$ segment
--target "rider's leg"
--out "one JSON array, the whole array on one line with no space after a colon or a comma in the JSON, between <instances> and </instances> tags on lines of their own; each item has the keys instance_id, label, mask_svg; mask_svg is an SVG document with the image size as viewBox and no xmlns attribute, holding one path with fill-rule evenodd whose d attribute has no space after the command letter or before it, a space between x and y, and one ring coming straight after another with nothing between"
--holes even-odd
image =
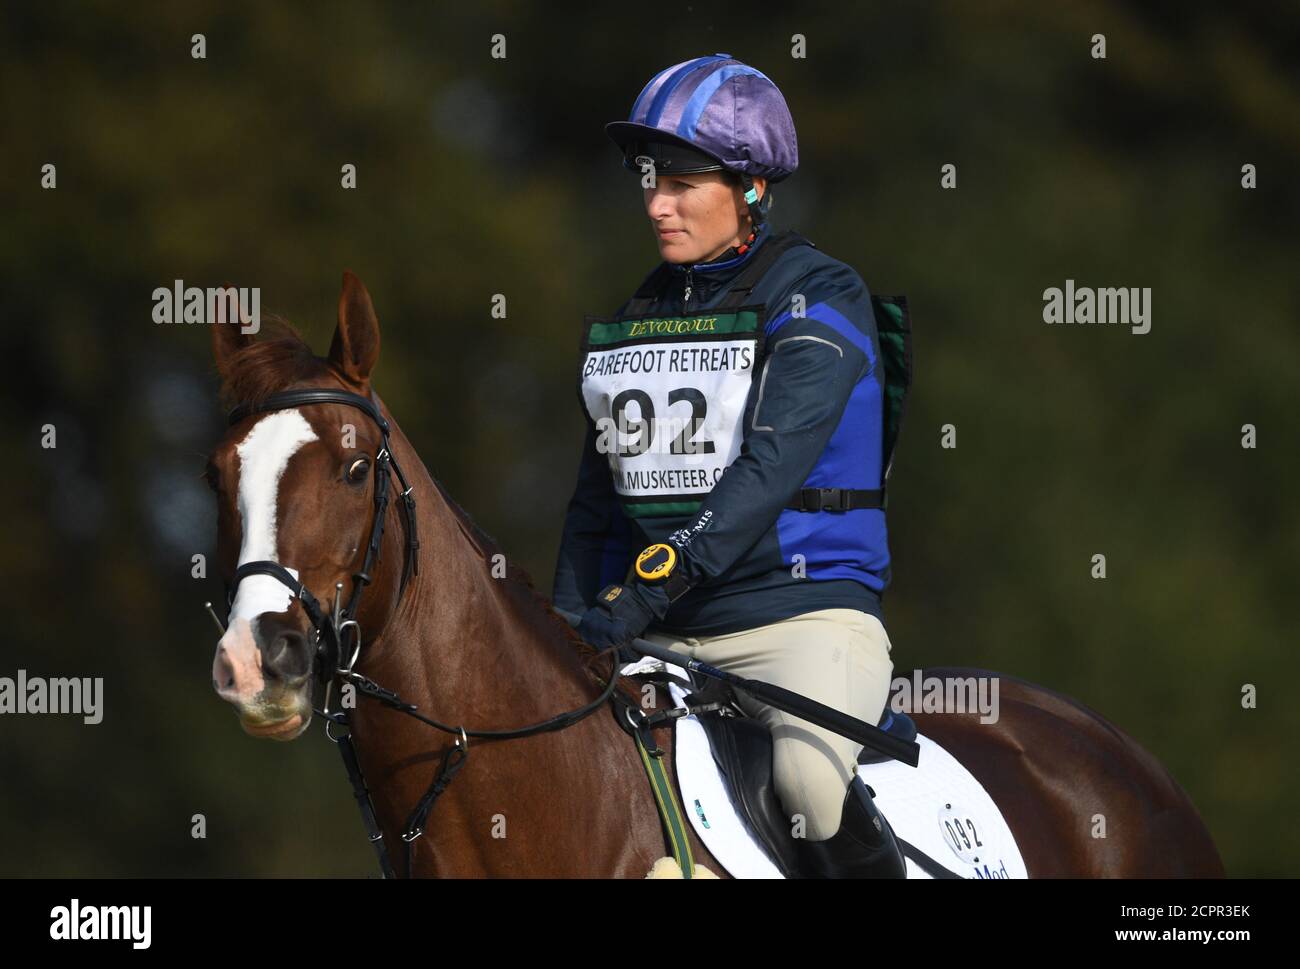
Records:
<instances>
[{"instance_id":1,"label":"rider's leg","mask_svg":"<svg viewBox=\"0 0 1300 969\"><path fill-rule=\"evenodd\" d=\"M829 609L808 613L759 628L713 637L701 637L695 658L727 671L780 686L875 725L884 710L892 674L889 639L878 619L858 610ZM772 731L774 743L774 785L796 835L815 841L827 840L839 829L845 793L854 775L861 744L757 701L738 690L737 700L746 713L764 722Z\"/></svg>"},{"instance_id":2,"label":"rider's leg","mask_svg":"<svg viewBox=\"0 0 1300 969\"><path fill-rule=\"evenodd\" d=\"M648 638L728 672L782 686L875 725L879 720L887 699L892 670L889 639L878 619L858 610L830 609L803 614L766 626L715 636L671 638L651 634ZM864 785L853 783L860 744L759 702L737 690L737 699L744 711L767 725L774 735L774 785L809 874L824 876L902 875L902 863L887 826L875 827L877 816Z\"/></svg>"}]
</instances>

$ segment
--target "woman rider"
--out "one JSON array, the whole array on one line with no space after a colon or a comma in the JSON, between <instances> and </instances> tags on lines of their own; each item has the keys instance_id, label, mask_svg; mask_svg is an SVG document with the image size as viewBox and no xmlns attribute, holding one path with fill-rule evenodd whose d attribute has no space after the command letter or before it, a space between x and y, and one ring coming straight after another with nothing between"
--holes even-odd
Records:
<instances>
[{"instance_id":1,"label":"woman rider","mask_svg":"<svg viewBox=\"0 0 1300 969\"><path fill-rule=\"evenodd\" d=\"M553 589L555 605L584 614L578 633L597 649L622 644L640 636L729 672L780 685L875 725L882 715L893 669L880 601L890 575L882 495L882 369L871 296L856 272L791 232L774 236L767 220L771 185L793 174L798 162L794 125L783 97L769 78L725 53L677 64L655 75L638 96L628 120L605 127L624 154L624 165L642 176L645 206L663 261L613 319L588 319L580 389L588 426L577 486L568 507ZM802 873L816 877L901 877L905 871L894 838L854 768L862 745L740 695L736 702L772 729L775 791L792 822Z\"/></svg>"}]
</instances>

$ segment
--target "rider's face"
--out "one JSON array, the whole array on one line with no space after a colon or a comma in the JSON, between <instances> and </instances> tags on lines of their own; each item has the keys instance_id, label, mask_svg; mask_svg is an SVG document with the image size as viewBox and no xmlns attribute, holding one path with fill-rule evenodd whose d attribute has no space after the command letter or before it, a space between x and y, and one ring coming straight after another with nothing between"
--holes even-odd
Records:
<instances>
[{"instance_id":1,"label":"rider's face","mask_svg":"<svg viewBox=\"0 0 1300 969\"><path fill-rule=\"evenodd\" d=\"M644 200L661 256L665 261L677 264L704 262L716 257L730 247L741 243L749 234L750 222L741 187L726 178L721 171L657 176L655 187L644 189ZM765 190L765 178L754 178L755 187L761 197Z\"/></svg>"}]
</instances>

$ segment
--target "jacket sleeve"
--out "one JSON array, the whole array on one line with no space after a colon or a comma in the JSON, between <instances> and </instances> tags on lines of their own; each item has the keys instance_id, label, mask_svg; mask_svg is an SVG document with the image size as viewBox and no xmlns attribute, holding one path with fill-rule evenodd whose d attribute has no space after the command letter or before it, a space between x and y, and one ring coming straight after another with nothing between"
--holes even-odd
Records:
<instances>
[{"instance_id":1,"label":"jacket sleeve","mask_svg":"<svg viewBox=\"0 0 1300 969\"><path fill-rule=\"evenodd\" d=\"M756 398L741 450L703 501L697 520L671 537L683 550L684 575L692 586L719 577L759 540L805 481L839 423L856 385L876 364L875 324L869 293L857 274L846 266L821 271L793 285L787 294L801 293L806 299L807 312L799 318L783 311L767 324L768 340L765 357L756 380Z\"/></svg>"},{"instance_id":2,"label":"jacket sleeve","mask_svg":"<svg viewBox=\"0 0 1300 969\"><path fill-rule=\"evenodd\" d=\"M618 506L607 458L598 452L596 444L597 436L594 424L589 419L578 476L572 497L568 505L553 583L552 600L557 607L580 613L589 608L611 574L621 578L631 553L631 543L621 510Z\"/></svg>"}]
</instances>

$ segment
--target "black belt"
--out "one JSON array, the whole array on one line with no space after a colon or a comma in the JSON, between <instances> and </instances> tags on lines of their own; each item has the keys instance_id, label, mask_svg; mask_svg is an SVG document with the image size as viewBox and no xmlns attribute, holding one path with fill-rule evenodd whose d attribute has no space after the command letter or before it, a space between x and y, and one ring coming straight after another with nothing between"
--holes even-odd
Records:
<instances>
[{"instance_id":1,"label":"black belt","mask_svg":"<svg viewBox=\"0 0 1300 969\"><path fill-rule=\"evenodd\" d=\"M856 509L884 509L887 505L887 496L884 489L876 490L829 488L803 488L787 503L786 508L803 511L846 511Z\"/></svg>"}]
</instances>

